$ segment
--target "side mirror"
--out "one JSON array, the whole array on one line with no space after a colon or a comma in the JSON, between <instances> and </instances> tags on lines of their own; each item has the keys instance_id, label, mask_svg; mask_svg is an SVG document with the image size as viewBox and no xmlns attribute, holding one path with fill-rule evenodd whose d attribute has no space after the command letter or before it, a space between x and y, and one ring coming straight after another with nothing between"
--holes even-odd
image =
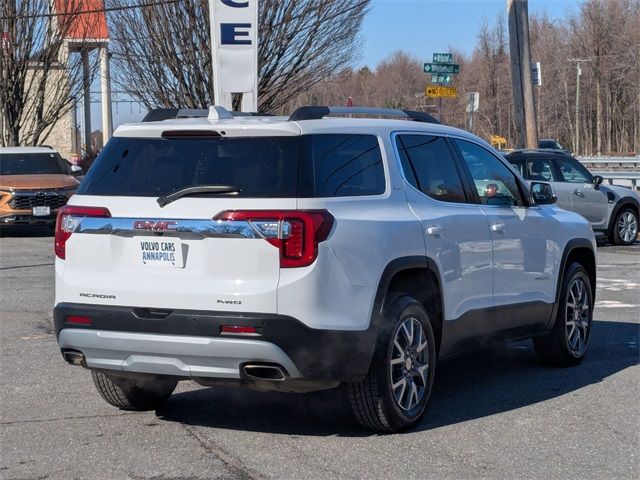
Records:
<instances>
[{"instance_id":1,"label":"side mirror","mask_svg":"<svg viewBox=\"0 0 640 480\"><path fill-rule=\"evenodd\" d=\"M82 174L82 168L78 165L71 165L70 169L73 176Z\"/></svg>"},{"instance_id":2,"label":"side mirror","mask_svg":"<svg viewBox=\"0 0 640 480\"><path fill-rule=\"evenodd\" d=\"M530 187L530 192L535 204L538 205L546 205L555 203L557 201L557 197L554 193L552 187L549 183L537 182L531 182Z\"/></svg>"},{"instance_id":3,"label":"side mirror","mask_svg":"<svg viewBox=\"0 0 640 480\"><path fill-rule=\"evenodd\" d=\"M596 189L603 183L604 179L602 176L598 175L594 175L593 178L593 182Z\"/></svg>"}]
</instances>

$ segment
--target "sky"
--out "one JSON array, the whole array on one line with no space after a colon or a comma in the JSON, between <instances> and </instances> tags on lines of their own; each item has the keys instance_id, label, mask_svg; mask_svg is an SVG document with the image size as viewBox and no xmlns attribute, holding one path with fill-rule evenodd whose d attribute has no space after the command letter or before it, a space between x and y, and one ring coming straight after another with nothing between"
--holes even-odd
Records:
<instances>
[{"instance_id":1,"label":"sky","mask_svg":"<svg viewBox=\"0 0 640 480\"><path fill-rule=\"evenodd\" d=\"M484 20L491 25L501 13L506 14L506 0L372 0L371 9L364 21L362 30L363 42L362 57L354 66L368 66L373 69L382 60L397 50L403 50L424 61L431 61L432 52L448 52L450 46L470 55L476 44L477 36ZM542 14L546 12L551 18L564 18L568 12L576 10L581 0L529 0L529 14ZM125 122L139 121L144 116L145 110L136 105L120 104L113 111L114 128ZM100 104L92 104L92 130L101 128ZM99 83L92 89L99 90Z\"/></svg>"},{"instance_id":2,"label":"sky","mask_svg":"<svg viewBox=\"0 0 640 480\"><path fill-rule=\"evenodd\" d=\"M506 14L506 0L372 0L372 7L364 22L362 31L364 41L362 58L359 64L368 66L373 69L379 62L396 50L403 50L425 61L430 61L433 52L448 52L450 46L468 54L472 53L483 21L493 24L500 13ZM576 10L580 0L529 0L529 15L546 13L552 18L563 18L568 12Z\"/></svg>"}]
</instances>

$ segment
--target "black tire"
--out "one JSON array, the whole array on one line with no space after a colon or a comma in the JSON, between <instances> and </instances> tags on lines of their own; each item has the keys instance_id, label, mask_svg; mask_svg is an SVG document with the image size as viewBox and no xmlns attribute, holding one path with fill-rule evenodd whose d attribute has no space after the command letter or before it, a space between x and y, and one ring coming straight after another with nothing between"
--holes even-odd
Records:
<instances>
[{"instance_id":1,"label":"black tire","mask_svg":"<svg viewBox=\"0 0 640 480\"><path fill-rule=\"evenodd\" d=\"M638 220L638 215L634 209L628 205L619 210L612 224L610 235L610 242L616 245L630 245L634 243L637 237L639 221ZM629 226L632 230L625 230L624 224ZM629 232L627 238L624 238L627 231ZM629 221L633 224L628 225L627 221Z\"/></svg>"},{"instance_id":2,"label":"black tire","mask_svg":"<svg viewBox=\"0 0 640 480\"><path fill-rule=\"evenodd\" d=\"M547 365L560 367L568 367L577 365L582 362L587 352L591 331L593 315L593 295L588 275L583 266L577 263L572 263L564 275L555 322L552 330L544 336L534 339L534 348L539 358ZM587 303L585 309L582 301L576 300L576 295L577 284L582 284L584 293L584 299ZM571 307L572 303L576 307Z\"/></svg>"},{"instance_id":3,"label":"black tire","mask_svg":"<svg viewBox=\"0 0 640 480\"><path fill-rule=\"evenodd\" d=\"M396 432L409 429L420 421L426 409L434 382L436 359L433 329L427 313L421 304L412 297L402 296L392 301L385 308L377 344L368 374L362 381L348 385L350 399L353 412L359 423L368 429L385 432ZM424 345L425 339L427 352L422 348L410 347L407 342L407 349L412 351L412 355L406 356L404 351L405 345L400 350L393 344L397 334L405 335L400 329L409 322L413 332L412 337L419 333L418 326L412 319L418 322L423 334L422 341L418 339L419 345ZM392 378L404 378L404 389L400 393L400 401L396 400L392 386ZM414 398L412 386L416 385L416 405L411 407ZM407 401L403 395L408 387L411 399ZM419 373L427 360L427 368ZM403 357L395 357L397 352ZM404 397L405 407L401 406Z\"/></svg>"},{"instance_id":4,"label":"black tire","mask_svg":"<svg viewBox=\"0 0 640 480\"><path fill-rule=\"evenodd\" d=\"M154 375L140 374L128 376L121 376L92 369L92 378L97 389L102 398L108 403L123 410L130 410L139 411L154 410L163 404L172 394L177 384L177 378Z\"/></svg>"}]
</instances>

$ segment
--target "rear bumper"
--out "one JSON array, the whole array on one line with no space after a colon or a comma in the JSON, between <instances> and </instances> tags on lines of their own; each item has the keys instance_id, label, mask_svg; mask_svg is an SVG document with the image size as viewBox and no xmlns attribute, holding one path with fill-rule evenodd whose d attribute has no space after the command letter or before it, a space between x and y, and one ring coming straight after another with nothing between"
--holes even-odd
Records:
<instances>
[{"instance_id":1,"label":"rear bumper","mask_svg":"<svg viewBox=\"0 0 640 480\"><path fill-rule=\"evenodd\" d=\"M250 360L257 362L278 364L284 368L290 378L301 378L300 373L291 360L280 348L269 342L248 340L134 333L98 330L76 329L69 328L61 331L58 340L61 349L80 350L84 355L87 368L118 370L132 372L170 375L181 377L195 377L240 379L241 365Z\"/></svg>"},{"instance_id":2,"label":"rear bumper","mask_svg":"<svg viewBox=\"0 0 640 480\"><path fill-rule=\"evenodd\" d=\"M60 348L78 350L85 355L87 367L101 368L192 377L227 378L241 378L240 367L246 362L276 363L283 366L291 378L302 378L310 380L357 381L367 374L373 353L376 335L373 329L362 331L312 330L298 320L288 316L206 311L145 309L129 307L60 303L54 309L54 325ZM221 325L254 326L259 335L249 337L241 335L220 335ZM91 325L80 325L68 322L69 315L91 317Z\"/></svg>"}]
</instances>

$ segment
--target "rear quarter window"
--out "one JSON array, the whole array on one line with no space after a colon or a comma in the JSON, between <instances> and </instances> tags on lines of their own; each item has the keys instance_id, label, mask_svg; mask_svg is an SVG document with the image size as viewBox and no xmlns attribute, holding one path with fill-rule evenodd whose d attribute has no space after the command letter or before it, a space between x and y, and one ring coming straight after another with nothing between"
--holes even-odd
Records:
<instances>
[{"instance_id":1,"label":"rear quarter window","mask_svg":"<svg viewBox=\"0 0 640 480\"><path fill-rule=\"evenodd\" d=\"M380 148L377 137L372 135L326 134L322 135L310 135L303 137L302 157L306 160L304 166L312 171L305 173L307 186L311 182L311 197L334 197L379 195L385 192L385 179Z\"/></svg>"}]
</instances>

